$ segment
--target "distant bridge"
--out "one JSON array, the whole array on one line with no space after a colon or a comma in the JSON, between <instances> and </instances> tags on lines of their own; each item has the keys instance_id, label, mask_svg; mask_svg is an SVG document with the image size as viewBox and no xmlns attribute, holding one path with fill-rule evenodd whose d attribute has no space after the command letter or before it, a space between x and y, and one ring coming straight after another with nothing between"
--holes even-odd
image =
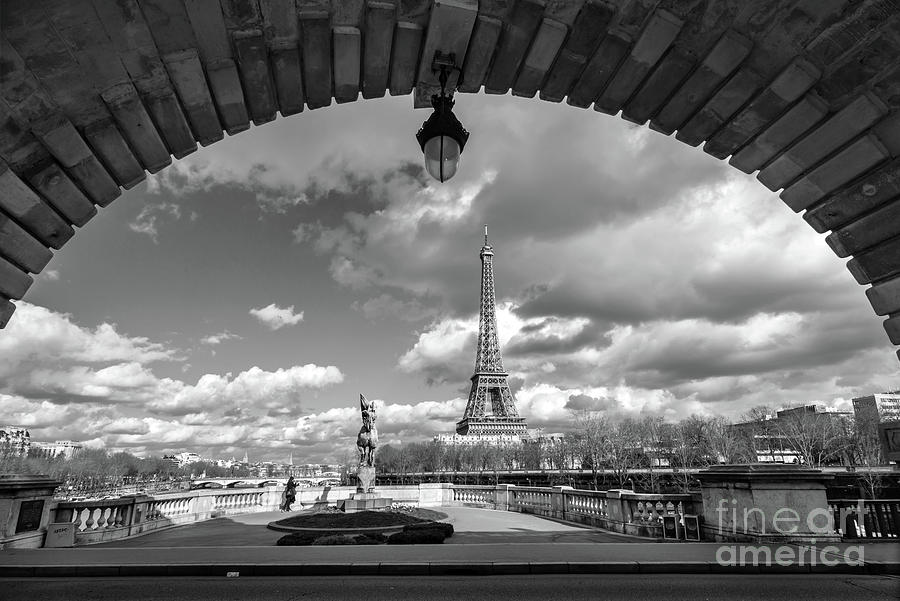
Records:
<instances>
[{"instance_id":1,"label":"distant bridge","mask_svg":"<svg viewBox=\"0 0 900 601\"><path fill-rule=\"evenodd\" d=\"M283 484L287 481L287 477L248 478L233 477L229 478L199 478L191 480L191 489L204 488L259 488L272 485ZM340 484L340 478L328 477L323 478L317 477L295 477L294 480L299 488L322 486L335 486Z\"/></svg>"}]
</instances>

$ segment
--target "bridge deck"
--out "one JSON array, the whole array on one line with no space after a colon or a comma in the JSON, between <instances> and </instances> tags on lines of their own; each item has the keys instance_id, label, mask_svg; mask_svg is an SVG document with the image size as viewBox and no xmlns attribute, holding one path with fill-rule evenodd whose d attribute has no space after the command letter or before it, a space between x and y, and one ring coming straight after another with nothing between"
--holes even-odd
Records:
<instances>
[{"instance_id":1,"label":"bridge deck","mask_svg":"<svg viewBox=\"0 0 900 601\"><path fill-rule=\"evenodd\" d=\"M443 507L436 510L448 514L447 522L454 524L455 534L444 544L499 543L544 543L565 542L570 543L639 542L639 539L580 526L560 523L531 515L466 507ZM144 536L94 545L89 548L129 547L194 547L217 546L262 546L273 545L284 533L269 530L264 526L269 522L286 517L283 513L277 511L226 517L151 533Z\"/></svg>"}]
</instances>

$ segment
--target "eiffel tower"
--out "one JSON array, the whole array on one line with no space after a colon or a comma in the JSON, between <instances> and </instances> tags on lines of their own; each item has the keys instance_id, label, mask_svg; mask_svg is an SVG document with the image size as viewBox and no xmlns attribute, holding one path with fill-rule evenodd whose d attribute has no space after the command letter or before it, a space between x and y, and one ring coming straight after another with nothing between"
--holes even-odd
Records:
<instances>
[{"instance_id":1,"label":"eiffel tower","mask_svg":"<svg viewBox=\"0 0 900 601\"><path fill-rule=\"evenodd\" d=\"M472 383L465 412L462 419L456 425L457 434L474 436L485 435L513 435L525 437L527 429L525 418L519 416L515 404L515 399L508 385L508 373L504 370L498 338L495 308L495 293L493 267L493 249L488 243L488 231L485 225L485 241L480 253L482 268L479 331L474 374L471 378Z\"/></svg>"}]
</instances>

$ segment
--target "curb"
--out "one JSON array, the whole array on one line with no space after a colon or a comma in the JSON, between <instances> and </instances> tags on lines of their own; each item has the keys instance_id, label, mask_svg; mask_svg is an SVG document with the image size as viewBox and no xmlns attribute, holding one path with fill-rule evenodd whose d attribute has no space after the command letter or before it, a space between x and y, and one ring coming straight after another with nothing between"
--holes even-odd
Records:
<instances>
[{"instance_id":1,"label":"curb","mask_svg":"<svg viewBox=\"0 0 900 601\"><path fill-rule=\"evenodd\" d=\"M840 564L834 566L816 565L723 565L712 562L532 562L525 563L501 562L425 562L419 563L389 562L367 563L202 564L43 565L0 566L0 578L49 577L157 577L161 576L216 577L325 576L367 575L372 576L489 576L535 574L744 574L794 574L825 573L871 575L900 575L900 563L879 562L860 565Z\"/></svg>"}]
</instances>

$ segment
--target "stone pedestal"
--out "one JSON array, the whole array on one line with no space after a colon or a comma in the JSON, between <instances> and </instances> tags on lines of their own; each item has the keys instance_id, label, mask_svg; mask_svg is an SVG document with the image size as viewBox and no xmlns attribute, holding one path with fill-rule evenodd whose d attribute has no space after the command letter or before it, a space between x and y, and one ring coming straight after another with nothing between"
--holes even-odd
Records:
<instances>
[{"instance_id":1,"label":"stone pedestal","mask_svg":"<svg viewBox=\"0 0 900 601\"><path fill-rule=\"evenodd\" d=\"M46 475L25 475L3 474L0 478L0 548L42 548L47 528L51 515L53 492L60 483Z\"/></svg>"},{"instance_id":2,"label":"stone pedestal","mask_svg":"<svg viewBox=\"0 0 900 601\"><path fill-rule=\"evenodd\" d=\"M358 484L357 492L360 493L372 492L374 490L375 480L375 470L374 466L370 466L360 465L357 472Z\"/></svg>"},{"instance_id":3,"label":"stone pedestal","mask_svg":"<svg viewBox=\"0 0 900 601\"><path fill-rule=\"evenodd\" d=\"M827 503L825 482L834 477L819 470L792 464L749 464L716 466L699 472L703 507L703 522L701 527L704 538L719 541L756 542L831 542L840 540L834 529L833 516Z\"/></svg>"},{"instance_id":4,"label":"stone pedestal","mask_svg":"<svg viewBox=\"0 0 900 601\"><path fill-rule=\"evenodd\" d=\"M356 493L351 493L350 499L342 500L338 501L337 505L338 509L347 513L370 510L377 510L390 508L393 498L383 497L375 491L375 467L362 465L358 467L357 476L359 482Z\"/></svg>"}]
</instances>

